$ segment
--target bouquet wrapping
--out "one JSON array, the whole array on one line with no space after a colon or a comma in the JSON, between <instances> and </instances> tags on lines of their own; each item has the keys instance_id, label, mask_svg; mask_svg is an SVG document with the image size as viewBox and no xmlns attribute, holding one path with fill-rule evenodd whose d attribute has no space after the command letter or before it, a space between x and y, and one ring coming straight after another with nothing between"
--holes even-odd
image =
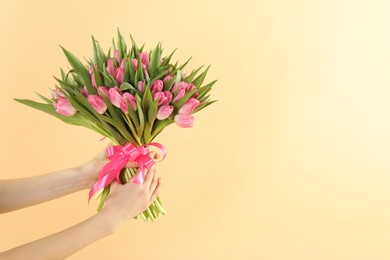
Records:
<instances>
[{"instance_id":1,"label":"bouquet wrapping","mask_svg":"<svg viewBox=\"0 0 390 260\"><path fill-rule=\"evenodd\" d=\"M170 62L175 51L164 57L161 43L148 52L144 50L144 45L139 48L130 34L131 45L129 49L118 28L117 40L112 39L112 47L105 53L96 39L92 35L93 58L83 63L72 53L60 46L71 66L67 71L61 70L61 78L54 77L57 83L50 98L37 94L45 103L24 99L14 99L19 102L52 115L69 124L86 127L111 140L112 144L106 151L110 162L103 167L99 173L98 180L91 188L89 198L101 196L98 211L103 207L110 190L110 185L114 180L125 184L130 177L136 174L135 182L142 183L145 176L145 169L149 168L156 162L148 156L149 149L159 149L164 158L166 153L162 145L153 141L164 128L173 123L183 128L193 127L194 118L193 114L213 103L209 98L209 93L216 80L203 85L204 80L208 72L209 66L202 71L203 66L196 69L186 75L185 69L191 58L182 64ZM147 210L139 215L144 220L154 220L165 212L159 196ZM139 168L124 168L129 161L136 161Z\"/></svg>"}]
</instances>

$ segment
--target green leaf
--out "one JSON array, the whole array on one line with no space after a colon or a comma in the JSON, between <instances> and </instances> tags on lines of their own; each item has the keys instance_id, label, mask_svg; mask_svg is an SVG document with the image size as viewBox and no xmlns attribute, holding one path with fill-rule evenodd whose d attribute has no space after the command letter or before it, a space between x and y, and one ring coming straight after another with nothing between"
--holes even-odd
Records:
<instances>
[{"instance_id":1,"label":"green leaf","mask_svg":"<svg viewBox=\"0 0 390 260\"><path fill-rule=\"evenodd\" d=\"M114 78L110 75L105 67L103 67L104 86L111 87L117 86L117 83Z\"/></svg>"},{"instance_id":2,"label":"green leaf","mask_svg":"<svg viewBox=\"0 0 390 260\"><path fill-rule=\"evenodd\" d=\"M135 55L135 57L139 57L140 51L131 34L128 36L130 36L132 44L132 49Z\"/></svg>"},{"instance_id":3,"label":"green leaf","mask_svg":"<svg viewBox=\"0 0 390 260\"><path fill-rule=\"evenodd\" d=\"M173 55L176 51L178 49L175 49L170 55L164 58L163 59L163 64L162 62L161 66L165 66L168 65Z\"/></svg>"},{"instance_id":4,"label":"green leaf","mask_svg":"<svg viewBox=\"0 0 390 260\"><path fill-rule=\"evenodd\" d=\"M52 105L53 101L52 100L47 98L36 92L35 92L41 99L51 105Z\"/></svg>"},{"instance_id":5,"label":"green leaf","mask_svg":"<svg viewBox=\"0 0 390 260\"><path fill-rule=\"evenodd\" d=\"M127 47L125 42L120 32L119 27L117 30L117 40L118 50L120 58L119 60L122 60L122 58L126 57Z\"/></svg>"},{"instance_id":6,"label":"green leaf","mask_svg":"<svg viewBox=\"0 0 390 260\"><path fill-rule=\"evenodd\" d=\"M208 66L205 71L196 78L192 83L195 85L200 87L204 80L207 74L210 67L211 66Z\"/></svg>"},{"instance_id":7,"label":"green leaf","mask_svg":"<svg viewBox=\"0 0 390 260\"><path fill-rule=\"evenodd\" d=\"M88 71L85 67L76 56L75 56L70 52L61 46L60 46L62 49L67 59L70 64L79 74L85 78L89 78L90 76Z\"/></svg>"},{"instance_id":8,"label":"green leaf","mask_svg":"<svg viewBox=\"0 0 390 260\"><path fill-rule=\"evenodd\" d=\"M168 90L172 90L170 89L172 88L174 84L173 84L175 81L176 80L174 76L173 78L172 78L166 82L165 81L163 89L164 91Z\"/></svg>"},{"instance_id":9,"label":"green leaf","mask_svg":"<svg viewBox=\"0 0 390 260\"><path fill-rule=\"evenodd\" d=\"M148 120L150 128L152 128L157 115L158 109L158 102L156 101L152 101L149 106L148 111ZM151 130L152 129L149 129L149 133Z\"/></svg>"},{"instance_id":10,"label":"green leaf","mask_svg":"<svg viewBox=\"0 0 390 260\"><path fill-rule=\"evenodd\" d=\"M96 66L92 66L95 79L97 87L102 86L104 85L103 81L98 70L94 67Z\"/></svg>"},{"instance_id":11,"label":"green leaf","mask_svg":"<svg viewBox=\"0 0 390 260\"><path fill-rule=\"evenodd\" d=\"M203 98L211 89L213 85L218 81L216 80L213 81L206 85L200 88L199 88L197 100L198 98L199 100Z\"/></svg>"},{"instance_id":12,"label":"green leaf","mask_svg":"<svg viewBox=\"0 0 390 260\"><path fill-rule=\"evenodd\" d=\"M178 68L178 70L183 70L185 67L189 62L192 58L192 55L187 61Z\"/></svg>"},{"instance_id":13,"label":"green leaf","mask_svg":"<svg viewBox=\"0 0 390 260\"><path fill-rule=\"evenodd\" d=\"M142 134L144 130L145 119L144 116L142 109L141 102L141 98L137 95L136 94L136 99L137 109L139 121L138 136L142 136Z\"/></svg>"},{"instance_id":14,"label":"green leaf","mask_svg":"<svg viewBox=\"0 0 390 260\"><path fill-rule=\"evenodd\" d=\"M161 43L159 43L152 52L150 57L149 70L149 74L150 78L154 78L157 74L160 65L161 51Z\"/></svg>"},{"instance_id":15,"label":"green leaf","mask_svg":"<svg viewBox=\"0 0 390 260\"><path fill-rule=\"evenodd\" d=\"M145 114L149 113L148 112L148 110L152 103L153 102L152 95L151 93L149 84L147 84L144 88L143 96L142 101L142 107Z\"/></svg>"},{"instance_id":16,"label":"green leaf","mask_svg":"<svg viewBox=\"0 0 390 260\"><path fill-rule=\"evenodd\" d=\"M202 69L204 65L203 65L191 73L188 77L185 78L185 82L190 83L191 83L191 82L199 71L201 70L201 67Z\"/></svg>"},{"instance_id":17,"label":"green leaf","mask_svg":"<svg viewBox=\"0 0 390 260\"><path fill-rule=\"evenodd\" d=\"M157 120L154 124L151 136L151 141L166 127L169 125L174 122L174 115L172 114L171 116L164 120Z\"/></svg>"},{"instance_id":18,"label":"green leaf","mask_svg":"<svg viewBox=\"0 0 390 260\"><path fill-rule=\"evenodd\" d=\"M180 70L177 70L176 80L175 81L175 85L176 85L181 81L182 75L182 74Z\"/></svg>"},{"instance_id":19,"label":"green leaf","mask_svg":"<svg viewBox=\"0 0 390 260\"><path fill-rule=\"evenodd\" d=\"M201 104L197 107L195 109L193 113L195 113L212 104L218 101L216 100L212 100L214 101L209 101Z\"/></svg>"},{"instance_id":20,"label":"green leaf","mask_svg":"<svg viewBox=\"0 0 390 260\"><path fill-rule=\"evenodd\" d=\"M137 89L129 83L127 82L123 82L120 87L120 90L123 91L128 90L131 94L136 95L134 94L139 94L141 93L137 90L139 89Z\"/></svg>"}]
</instances>

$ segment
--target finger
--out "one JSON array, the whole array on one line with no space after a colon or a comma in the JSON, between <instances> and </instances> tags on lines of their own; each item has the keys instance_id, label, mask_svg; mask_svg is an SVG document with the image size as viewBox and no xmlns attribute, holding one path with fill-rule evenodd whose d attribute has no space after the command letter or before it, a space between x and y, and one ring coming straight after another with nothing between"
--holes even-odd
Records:
<instances>
[{"instance_id":1,"label":"finger","mask_svg":"<svg viewBox=\"0 0 390 260\"><path fill-rule=\"evenodd\" d=\"M147 171L146 176L144 184L145 182L145 185L150 186L155 174L155 165L154 165Z\"/></svg>"},{"instance_id":2,"label":"finger","mask_svg":"<svg viewBox=\"0 0 390 260\"><path fill-rule=\"evenodd\" d=\"M154 202L156 199L161 189L161 178L160 176L157 180L157 185L152 195L150 200L150 204Z\"/></svg>"},{"instance_id":3,"label":"finger","mask_svg":"<svg viewBox=\"0 0 390 260\"><path fill-rule=\"evenodd\" d=\"M152 157L150 158L155 159L156 155L156 152L155 151L151 151L148 153L149 157Z\"/></svg>"},{"instance_id":4,"label":"finger","mask_svg":"<svg viewBox=\"0 0 390 260\"><path fill-rule=\"evenodd\" d=\"M155 173L152 181L150 185L150 190L149 190L152 194L156 188L158 184L158 178L156 173Z\"/></svg>"}]
</instances>

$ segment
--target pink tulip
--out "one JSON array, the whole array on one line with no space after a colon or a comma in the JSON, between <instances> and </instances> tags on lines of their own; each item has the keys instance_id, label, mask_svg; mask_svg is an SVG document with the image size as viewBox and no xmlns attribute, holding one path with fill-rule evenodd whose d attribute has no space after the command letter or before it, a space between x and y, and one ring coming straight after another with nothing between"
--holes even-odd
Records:
<instances>
[{"instance_id":1,"label":"pink tulip","mask_svg":"<svg viewBox=\"0 0 390 260\"><path fill-rule=\"evenodd\" d=\"M89 95L87 99L89 103L95 110L97 112L100 114L104 114L107 109L107 106L104 101L100 96L96 95Z\"/></svg>"},{"instance_id":2,"label":"pink tulip","mask_svg":"<svg viewBox=\"0 0 390 260\"><path fill-rule=\"evenodd\" d=\"M139 81L138 84L138 90L141 92L145 91L144 90L144 82L143 81Z\"/></svg>"},{"instance_id":3,"label":"pink tulip","mask_svg":"<svg viewBox=\"0 0 390 260\"><path fill-rule=\"evenodd\" d=\"M163 106L162 106L158 109L157 118L157 119L162 120L163 120L169 117L172 113L174 109L173 106L167 105Z\"/></svg>"},{"instance_id":4,"label":"pink tulip","mask_svg":"<svg viewBox=\"0 0 390 260\"><path fill-rule=\"evenodd\" d=\"M137 71L138 64L138 60L134 58L132 60L132 66L134 71Z\"/></svg>"},{"instance_id":5,"label":"pink tulip","mask_svg":"<svg viewBox=\"0 0 390 260\"><path fill-rule=\"evenodd\" d=\"M116 70L115 66L113 64L113 58L110 58L107 63L107 68L106 68L109 74L114 78L115 78L115 74Z\"/></svg>"},{"instance_id":6,"label":"pink tulip","mask_svg":"<svg viewBox=\"0 0 390 260\"><path fill-rule=\"evenodd\" d=\"M159 80L157 80L153 82L150 89L151 89L152 92L158 92L162 91L163 87L163 81Z\"/></svg>"},{"instance_id":7,"label":"pink tulip","mask_svg":"<svg viewBox=\"0 0 390 260\"><path fill-rule=\"evenodd\" d=\"M123 112L125 112L127 115L128 109L128 104L127 106L128 102L135 112L137 109L136 101L135 96L127 92L125 93L124 93L120 103L120 106Z\"/></svg>"},{"instance_id":8,"label":"pink tulip","mask_svg":"<svg viewBox=\"0 0 390 260\"><path fill-rule=\"evenodd\" d=\"M60 97L58 100L58 103L55 103L54 101L53 105L56 110L56 112L62 115L67 116L73 116L77 111L70 102L67 98Z\"/></svg>"},{"instance_id":9,"label":"pink tulip","mask_svg":"<svg viewBox=\"0 0 390 260\"><path fill-rule=\"evenodd\" d=\"M97 86L95 77L93 68L91 65L89 68L89 72L91 76L91 78L92 86L96 88ZM95 68L97 68L97 66L95 63Z\"/></svg>"},{"instance_id":10,"label":"pink tulip","mask_svg":"<svg viewBox=\"0 0 390 260\"><path fill-rule=\"evenodd\" d=\"M165 83L171 79L173 78L173 77L169 75L170 76L166 76L163 80L164 84Z\"/></svg>"},{"instance_id":11,"label":"pink tulip","mask_svg":"<svg viewBox=\"0 0 390 260\"><path fill-rule=\"evenodd\" d=\"M108 97L111 103L115 106L119 108L120 108L120 102L122 98L121 94L120 94L116 88L110 88L109 90Z\"/></svg>"},{"instance_id":12,"label":"pink tulip","mask_svg":"<svg viewBox=\"0 0 390 260\"><path fill-rule=\"evenodd\" d=\"M114 51L114 56L118 63L120 62L119 51L117 50Z\"/></svg>"},{"instance_id":13,"label":"pink tulip","mask_svg":"<svg viewBox=\"0 0 390 260\"><path fill-rule=\"evenodd\" d=\"M199 106L200 102L196 99L194 98L190 98L181 108L178 113L181 114L189 114L193 113L196 107Z\"/></svg>"},{"instance_id":14,"label":"pink tulip","mask_svg":"<svg viewBox=\"0 0 390 260\"><path fill-rule=\"evenodd\" d=\"M188 114L177 114L174 119L176 123L179 127L185 128L189 128L193 126L194 118L192 115Z\"/></svg>"},{"instance_id":15,"label":"pink tulip","mask_svg":"<svg viewBox=\"0 0 390 260\"><path fill-rule=\"evenodd\" d=\"M154 101L158 101L158 106L162 105L164 103L165 99L165 94L162 92L156 92L152 94L152 98Z\"/></svg>"},{"instance_id":16,"label":"pink tulip","mask_svg":"<svg viewBox=\"0 0 390 260\"><path fill-rule=\"evenodd\" d=\"M144 52L143 51L140 55L140 59L142 64L144 68L148 68L149 66L149 57L148 53Z\"/></svg>"},{"instance_id":17,"label":"pink tulip","mask_svg":"<svg viewBox=\"0 0 390 260\"><path fill-rule=\"evenodd\" d=\"M88 97L89 93L88 92L87 86L84 86L84 88L80 90L81 95L85 96L83 97Z\"/></svg>"},{"instance_id":18,"label":"pink tulip","mask_svg":"<svg viewBox=\"0 0 390 260\"><path fill-rule=\"evenodd\" d=\"M179 90L179 91L175 97L174 100L175 102L181 99L185 94L185 90Z\"/></svg>"},{"instance_id":19,"label":"pink tulip","mask_svg":"<svg viewBox=\"0 0 390 260\"><path fill-rule=\"evenodd\" d=\"M189 84L186 82L183 81L178 83L179 89L180 90L188 91Z\"/></svg>"},{"instance_id":20,"label":"pink tulip","mask_svg":"<svg viewBox=\"0 0 390 260\"><path fill-rule=\"evenodd\" d=\"M53 99L65 98L65 95L60 91L62 90L56 89L55 88L53 92L52 90L52 95Z\"/></svg>"},{"instance_id":21,"label":"pink tulip","mask_svg":"<svg viewBox=\"0 0 390 260\"><path fill-rule=\"evenodd\" d=\"M124 77L124 69L120 68L118 68L115 73L115 77L114 77L117 83L120 85L123 83Z\"/></svg>"},{"instance_id":22,"label":"pink tulip","mask_svg":"<svg viewBox=\"0 0 390 260\"><path fill-rule=\"evenodd\" d=\"M101 98L102 96L102 92L108 99L109 95L109 91L108 88L104 86L100 86L99 88L98 86L98 94Z\"/></svg>"},{"instance_id":23,"label":"pink tulip","mask_svg":"<svg viewBox=\"0 0 390 260\"><path fill-rule=\"evenodd\" d=\"M166 98L164 102L164 105L169 105L171 103L172 99L172 93L169 91L164 91L165 97Z\"/></svg>"}]
</instances>

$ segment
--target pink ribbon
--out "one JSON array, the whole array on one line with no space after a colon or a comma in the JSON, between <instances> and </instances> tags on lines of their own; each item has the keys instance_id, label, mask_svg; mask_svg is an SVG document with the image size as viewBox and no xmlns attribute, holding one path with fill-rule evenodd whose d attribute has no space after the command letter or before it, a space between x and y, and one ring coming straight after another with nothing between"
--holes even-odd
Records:
<instances>
[{"instance_id":1,"label":"pink ribbon","mask_svg":"<svg viewBox=\"0 0 390 260\"><path fill-rule=\"evenodd\" d=\"M156 162L148 155L150 146L156 147L160 149L163 155L162 160L166 157L166 150L161 144L157 143L151 143L147 145L137 147L130 143L123 146L112 146L108 147L106 151L109 161L100 171L98 176L98 180L91 188L89 194L89 201L93 196L93 195L110 184L115 180L121 183L119 178L121 170L126 166L128 162L132 161L138 163L138 169L135 176L133 183L142 184L145 178L145 168L150 169Z\"/></svg>"}]
</instances>

